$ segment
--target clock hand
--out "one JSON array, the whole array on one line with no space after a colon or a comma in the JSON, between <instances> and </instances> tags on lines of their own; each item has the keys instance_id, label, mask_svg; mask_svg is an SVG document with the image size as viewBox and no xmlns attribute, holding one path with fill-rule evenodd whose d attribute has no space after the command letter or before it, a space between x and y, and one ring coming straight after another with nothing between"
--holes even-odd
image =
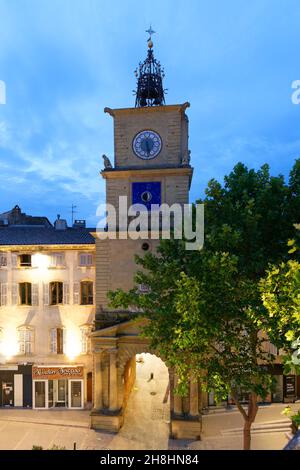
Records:
<instances>
[{"instance_id":1,"label":"clock hand","mask_svg":"<svg viewBox=\"0 0 300 470\"><path fill-rule=\"evenodd\" d=\"M149 146L149 142L147 138L146 143L147 156L149 157L150 150Z\"/></svg>"}]
</instances>

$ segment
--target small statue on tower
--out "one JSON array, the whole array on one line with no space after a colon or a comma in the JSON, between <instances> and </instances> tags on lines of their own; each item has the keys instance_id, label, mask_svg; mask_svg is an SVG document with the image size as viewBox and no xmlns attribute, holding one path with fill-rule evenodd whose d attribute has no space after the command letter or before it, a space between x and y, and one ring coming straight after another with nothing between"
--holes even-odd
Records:
<instances>
[{"instance_id":1,"label":"small statue on tower","mask_svg":"<svg viewBox=\"0 0 300 470\"><path fill-rule=\"evenodd\" d=\"M113 167L111 163L109 158L104 154L103 156L102 154L102 157L104 161L104 168L107 169L112 169Z\"/></svg>"}]
</instances>

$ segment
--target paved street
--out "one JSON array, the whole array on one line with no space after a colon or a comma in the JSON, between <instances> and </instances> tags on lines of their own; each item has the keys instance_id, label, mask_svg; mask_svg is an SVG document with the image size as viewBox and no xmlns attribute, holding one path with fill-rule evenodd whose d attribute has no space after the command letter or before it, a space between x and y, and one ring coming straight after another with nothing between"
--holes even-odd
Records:
<instances>
[{"instance_id":1,"label":"paved street","mask_svg":"<svg viewBox=\"0 0 300 470\"><path fill-rule=\"evenodd\" d=\"M169 402L164 404L168 382L167 369L160 360L149 355L144 355L144 362L137 364L137 380L128 403L125 419L125 424L118 435L94 431L89 428L89 411L48 410L6 409L0 409L0 450L7 449L16 450L31 449L33 445L39 445L46 449L54 445L59 445L71 450L75 442L78 450L85 449L147 449L183 449L187 448L196 449L242 449L242 420L239 412L232 410L228 411L216 410L203 417L203 437L202 441L189 442L185 441L169 441L168 437L169 427ZM286 434L289 430L289 421L280 414L286 405L274 404L260 407L256 421L253 427L252 449L282 449L287 442ZM293 404L293 409L298 409L300 404ZM153 380L149 380L151 372L155 375Z\"/></svg>"}]
</instances>

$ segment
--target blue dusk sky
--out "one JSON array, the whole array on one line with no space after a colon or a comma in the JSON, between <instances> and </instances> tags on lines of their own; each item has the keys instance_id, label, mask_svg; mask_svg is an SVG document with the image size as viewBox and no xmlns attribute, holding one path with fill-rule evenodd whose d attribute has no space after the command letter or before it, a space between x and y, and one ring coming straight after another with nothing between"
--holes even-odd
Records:
<instances>
[{"instance_id":1,"label":"blue dusk sky","mask_svg":"<svg viewBox=\"0 0 300 470\"><path fill-rule=\"evenodd\" d=\"M190 102L190 145L194 175L191 191L191 201L201 196L209 179L222 179L239 160L256 169L266 162L270 164L272 173L287 175L295 159L300 156L300 107L291 103L292 82L300 78L300 0L154 0L143 2L136 0L0 0L0 79L6 83L7 103L0 106L0 213L19 204L24 211L33 215L47 215L52 222L58 213L70 221L72 203L77 205L76 218L85 218L90 226L96 225L96 205L105 202L104 182L99 176L103 152L113 159L113 123L111 117L102 111L105 106L113 108L134 106L135 78L133 72L139 61L145 59L147 47L145 31L151 23L154 30L154 52L165 68L166 76L164 85L168 90L166 104Z\"/></svg>"}]
</instances>

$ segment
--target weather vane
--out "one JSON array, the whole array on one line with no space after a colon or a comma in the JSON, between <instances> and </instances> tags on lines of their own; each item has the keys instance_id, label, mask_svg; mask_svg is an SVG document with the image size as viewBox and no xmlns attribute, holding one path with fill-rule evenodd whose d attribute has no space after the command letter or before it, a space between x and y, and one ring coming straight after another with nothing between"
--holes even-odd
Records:
<instances>
[{"instance_id":1,"label":"weather vane","mask_svg":"<svg viewBox=\"0 0 300 470\"><path fill-rule=\"evenodd\" d=\"M149 42L152 38L152 35L155 34L155 31L153 30L151 24L150 27L147 31L146 29L146 31L149 35L150 36L148 40Z\"/></svg>"}]
</instances>

